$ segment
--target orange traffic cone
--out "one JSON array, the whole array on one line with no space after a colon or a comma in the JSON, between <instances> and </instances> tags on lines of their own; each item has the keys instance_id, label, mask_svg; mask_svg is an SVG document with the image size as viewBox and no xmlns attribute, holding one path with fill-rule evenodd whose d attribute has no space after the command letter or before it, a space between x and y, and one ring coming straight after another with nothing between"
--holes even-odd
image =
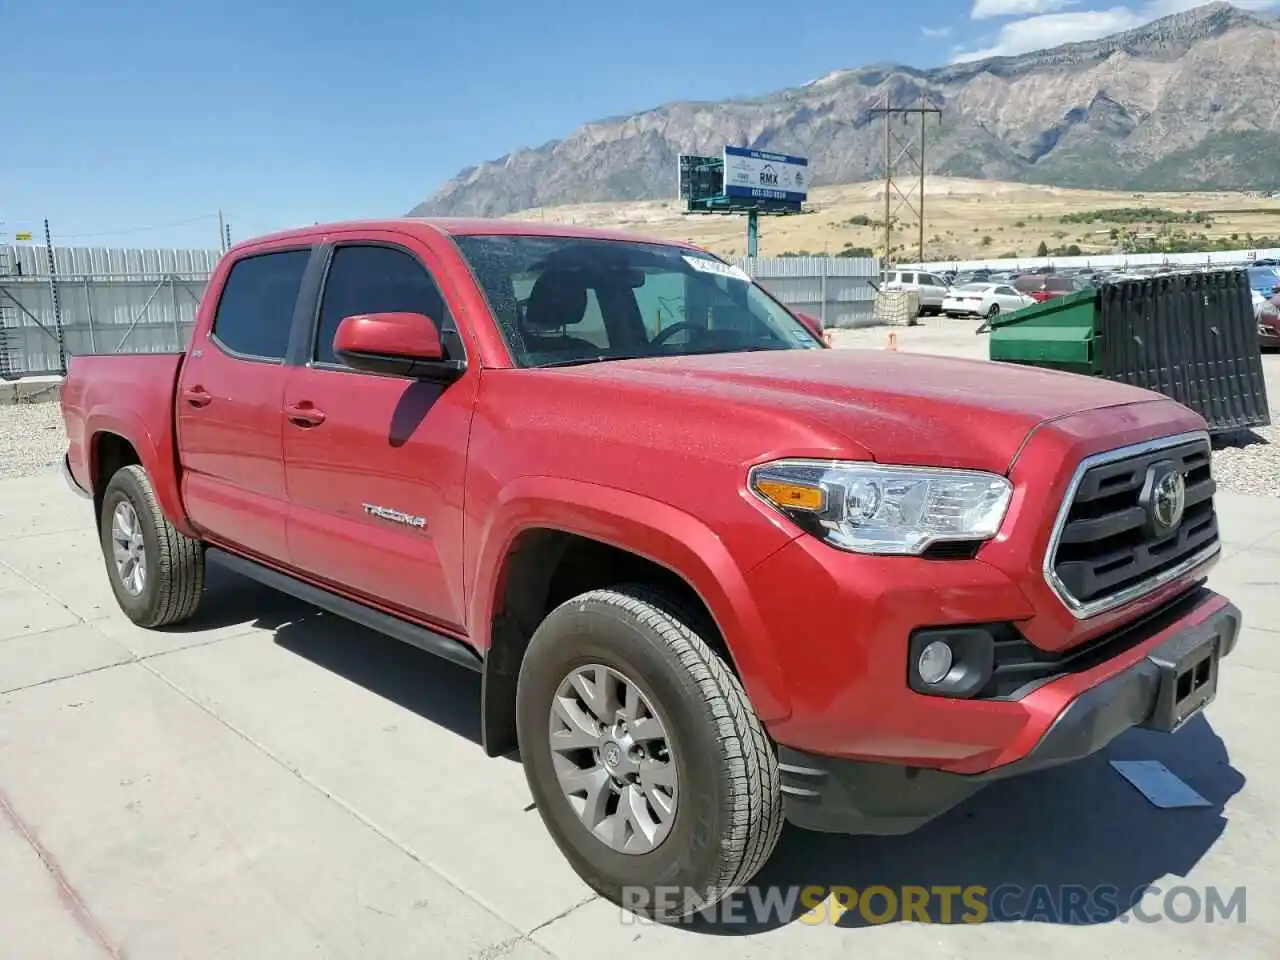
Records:
<instances>
[{"instance_id":1,"label":"orange traffic cone","mask_svg":"<svg viewBox=\"0 0 1280 960\"><path fill-rule=\"evenodd\" d=\"M896 332L890 332L888 335L888 342L887 349L894 352L898 352L897 336Z\"/></svg>"}]
</instances>

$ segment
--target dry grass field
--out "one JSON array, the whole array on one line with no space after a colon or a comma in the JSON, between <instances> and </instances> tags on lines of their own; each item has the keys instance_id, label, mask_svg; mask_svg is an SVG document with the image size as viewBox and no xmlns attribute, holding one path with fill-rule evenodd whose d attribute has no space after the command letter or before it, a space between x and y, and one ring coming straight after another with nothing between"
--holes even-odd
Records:
<instances>
[{"instance_id":1,"label":"dry grass field","mask_svg":"<svg viewBox=\"0 0 1280 960\"><path fill-rule=\"evenodd\" d=\"M1239 248L1252 247L1251 239L1280 236L1280 199L1242 193L1137 193L1072 189L979 180L931 177L926 181L926 260L993 258L1009 255L1034 256L1042 241L1051 251L1077 245L1083 253L1110 253L1124 234L1153 235L1161 230L1204 235ZM849 248L868 248L879 256L883 242L884 193L881 181L815 189L810 198L811 214L761 219L760 254L766 256L805 252L832 255ZM654 237L686 239L726 256L745 256L745 217L690 215L674 200L595 203L528 210L510 215L515 218L615 227ZM1177 214L1177 222L1121 216L1088 223L1062 222L1062 217L1098 210L1120 210L1140 207ZM894 215L912 221L895 225L895 259L901 262L917 259L918 227L905 206Z\"/></svg>"}]
</instances>

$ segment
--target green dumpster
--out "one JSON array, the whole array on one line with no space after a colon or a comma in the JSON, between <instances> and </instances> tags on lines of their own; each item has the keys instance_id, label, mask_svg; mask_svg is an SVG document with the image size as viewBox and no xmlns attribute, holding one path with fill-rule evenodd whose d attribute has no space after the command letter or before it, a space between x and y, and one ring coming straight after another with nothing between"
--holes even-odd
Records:
<instances>
[{"instance_id":1,"label":"green dumpster","mask_svg":"<svg viewBox=\"0 0 1280 960\"><path fill-rule=\"evenodd\" d=\"M1271 421L1248 276L1243 268L1168 273L1148 278L1117 280L990 319L978 332L990 331L989 356L991 360L1051 368L1072 373L1096 376L1162 393L1190 407L1204 417L1211 433L1218 434L1269 425Z\"/></svg>"},{"instance_id":2,"label":"green dumpster","mask_svg":"<svg viewBox=\"0 0 1280 960\"><path fill-rule=\"evenodd\" d=\"M1093 375L1100 372L1095 356L1095 319L1099 290L1088 289L1026 307L1011 314L997 316L988 322L990 332L989 355L991 360L1033 365L1083 374Z\"/></svg>"}]
</instances>

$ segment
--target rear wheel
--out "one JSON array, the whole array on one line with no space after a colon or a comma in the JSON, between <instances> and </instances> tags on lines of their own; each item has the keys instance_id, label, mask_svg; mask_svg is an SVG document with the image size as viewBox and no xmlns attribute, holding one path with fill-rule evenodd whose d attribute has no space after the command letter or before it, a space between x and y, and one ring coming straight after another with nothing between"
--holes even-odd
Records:
<instances>
[{"instance_id":1,"label":"rear wheel","mask_svg":"<svg viewBox=\"0 0 1280 960\"><path fill-rule=\"evenodd\" d=\"M100 523L101 545L111 585L121 610L137 625L152 628L173 624L189 618L196 611L202 594L204 577L204 548L202 543L184 536L171 525L160 508L152 484L141 466L131 465L122 468L111 478L103 495Z\"/></svg>"},{"instance_id":2,"label":"rear wheel","mask_svg":"<svg viewBox=\"0 0 1280 960\"><path fill-rule=\"evenodd\" d=\"M986 316L989 318L995 318L1000 314L1001 310L999 303L993 303L987 312Z\"/></svg>"},{"instance_id":3,"label":"rear wheel","mask_svg":"<svg viewBox=\"0 0 1280 960\"><path fill-rule=\"evenodd\" d=\"M537 807L553 839L579 875L601 896L639 915L673 921L717 901L750 880L771 855L782 830L782 805L775 753L737 678L698 633L699 619L662 594L638 585L585 593L556 608L537 629L522 664L517 693L517 722L521 757Z\"/></svg>"}]
</instances>

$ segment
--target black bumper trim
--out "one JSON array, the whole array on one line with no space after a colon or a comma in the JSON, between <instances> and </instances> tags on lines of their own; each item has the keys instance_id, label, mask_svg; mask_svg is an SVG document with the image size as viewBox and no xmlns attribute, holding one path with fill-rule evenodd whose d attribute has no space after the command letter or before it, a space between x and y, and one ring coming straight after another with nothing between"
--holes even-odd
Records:
<instances>
[{"instance_id":1,"label":"black bumper trim","mask_svg":"<svg viewBox=\"0 0 1280 960\"><path fill-rule=\"evenodd\" d=\"M822 832L891 835L910 833L962 802L991 782L1066 764L1097 753L1130 728L1147 726L1164 729L1152 718L1160 703L1162 671L1190 648L1216 637L1218 660L1229 655L1236 645L1242 622L1240 610L1230 603L1198 625L1178 631L1148 653L1142 661L1079 695L1063 710L1037 743L1023 758L979 774L963 775L925 768L823 757L779 745L778 756L787 820L799 827Z\"/></svg>"},{"instance_id":2,"label":"black bumper trim","mask_svg":"<svg viewBox=\"0 0 1280 960\"><path fill-rule=\"evenodd\" d=\"M71 470L69 462L69 455L64 455L61 465L61 472L64 479L71 490L79 496L86 499L92 499L92 493L84 489L75 478Z\"/></svg>"}]
</instances>

